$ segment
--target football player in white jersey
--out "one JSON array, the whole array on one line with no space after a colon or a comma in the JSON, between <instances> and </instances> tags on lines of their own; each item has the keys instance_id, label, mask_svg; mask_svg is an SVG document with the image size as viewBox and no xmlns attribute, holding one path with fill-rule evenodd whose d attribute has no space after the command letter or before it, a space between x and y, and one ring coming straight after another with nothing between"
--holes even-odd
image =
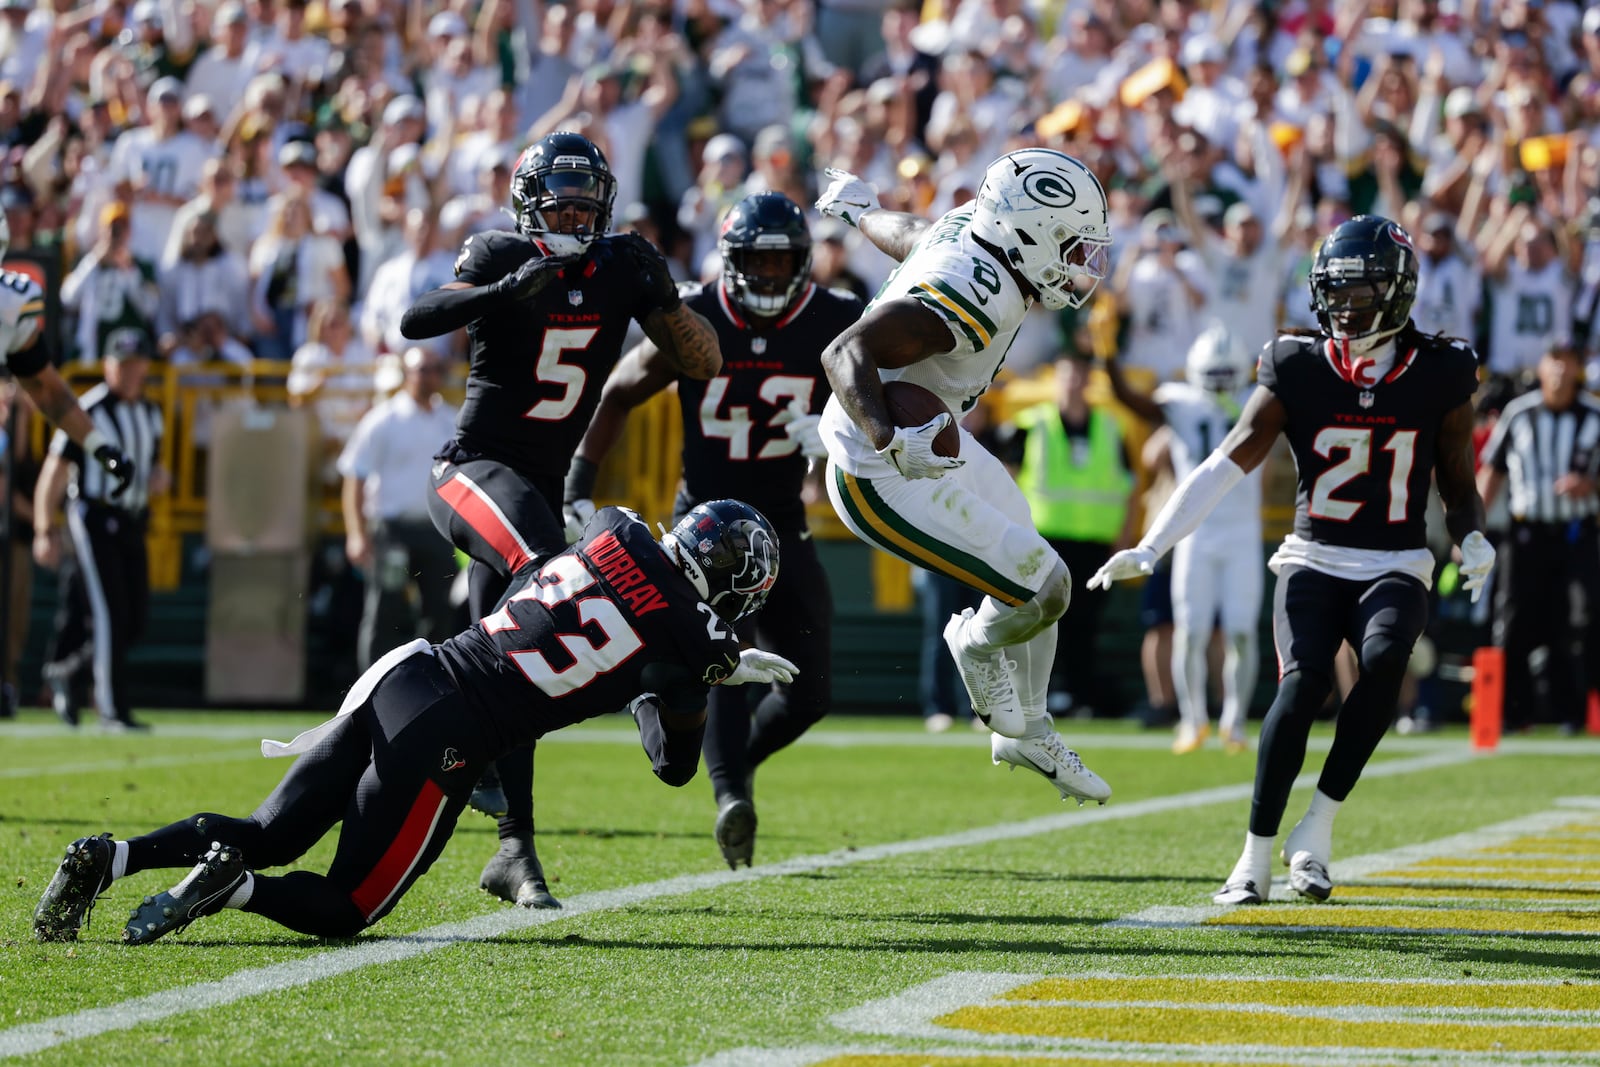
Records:
<instances>
[{"instance_id":1,"label":"football player in white jersey","mask_svg":"<svg viewBox=\"0 0 1600 1067\"><path fill-rule=\"evenodd\" d=\"M1070 600L1071 578L1065 565L1033 526L1028 502L1000 462L963 429L957 458L935 454L933 440L953 419L973 407L997 373L1028 309L1036 300L1051 309L1083 306L1106 273L1111 238L1105 193L1095 177L1078 159L1034 147L1004 155L987 168L976 198L933 221L881 208L871 187L847 172L833 170L817 208L856 227L899 264L860 320L830 343L822 358L833 392L818 427L829 454L827 485L832 503L845 524L867 543L984 592L982 605L952 617L943 632L979 717L991 728L992 761L1030 769L1050 780L1063 798L1104 802L1112 790L1057 735L1045 703L1060 619ZM950 410L917 427L895 427L884 402L885 380L909 381L935 393Z\"/></svg>"},{"instance_id":2,"label":"football player in white jersey","mask_svg":"<svg viewBox=\"0 0 1600 1067\"><path fill-rule=\"evenodd\" d=\"M105 468L118 484L113 496L125 491L133 476L133 463L97 429L79 405L73 392L51 363L44 345L39 342L43 326L44 294L38 283L23 273L0 269L0 363L13 374L38 409ZM0 211L0 263L9 249L9 223Z\"/></svg>"},{"instance_id":3,"label":"football player in white jersey","mask_svg":"<svg viewBox=\"0 0 1600 1067\"><path fill-rule=\"evenodd\" d=\"M1172 587L1174 626L1172 669L1181 718L1172 751L1181 754L1199 749L1211 732L1207 707L1207 651L1214 622L1220 617L1225 640L1222 713L1219 728L1225 750L1239 753L1247 748L1245 724L1257 673L1257 633L1263 588L1261 509L1261 476L1259 467L1234 486L1192 534L1173 549ZM1198 467L1233 428L1249 395L1252 360L1246 347L1221 325L1212 325L1189 347L1185 382L1163 383L1150 395L1131 390L1115 360L1107 366L1116 399L1146 421L1167 425L1173 433L1170 454L1175 476L1181 483Z\"/></svg>"}]
</instances>

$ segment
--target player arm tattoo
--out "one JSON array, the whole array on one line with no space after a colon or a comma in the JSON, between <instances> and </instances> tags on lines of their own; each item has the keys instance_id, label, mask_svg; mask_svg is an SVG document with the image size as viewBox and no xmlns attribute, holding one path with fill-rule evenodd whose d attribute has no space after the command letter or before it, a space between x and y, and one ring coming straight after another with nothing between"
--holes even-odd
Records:
<instances>
[{"instance_id":1,"label":"player arm tattoo","mask_svg":"<svg viewBox=\"0 0 1600 1067\"><path fill-rule=\"evenodd\" d=\"M903 261L932 223L927 219L908 213L880 209L869 212L859 220L859 229L874 245L897 261Z\"/></svg>"},{"instance_id":2,"label":"player arm tattoo","mask_svg":"<svg viewBox=\"0 0 1600 1067\"><path fill-rule=\"evenodd\" d=\"M1482 530L1485 523L1484 504L1475 479L1472 440L1474 413L1470 403L1464 402L1445 414L1439 427L1435 468L1436 483L1445 511L1445 524L1452 538L1459 545L1472 532Z\"/></svg>"},{"instance_id":3,"label":"player arm tattoo","mask_svg":"<svg viewBox=\"0 0 1600 1067\"><path fill-rule=\"evenodd\" d=\"M91 421L81 408L73 392L55 368L48 365L36 375L19 375L18 379L34 404L52 423L60 427L73 442L81 446L94 427Z\"/></svg>"},{"instance_id":4,"label":"player arm tattoo","mask_svg":"<svg viewBox=\"0 0 1600 1067\"><path fill-rule=\"evenodd\" d=\"M1287 423L1287 413L1282 402L1270 389L1258 386L1247 402L1235 426L1217 448L1246 473L1251 472L1265 460L1278 436L1282 433Z\"/></svg>"},{"instance_id":5,"label":"player arm tattoo","mask_svg":"<svg viewBox=\"0 0 1600 1067\"><path fill-rule=\"evenodd\" d=\"M721 372L722 358L715 330L708 320L686 305L681 304L669 313L658 309L651 311L641 323L646 335L675 373L697 380L708 380Z\"/></svg>"},{"instance_id":6,"label":"player arm tattoo","mask_svg":"<svg viewBox=\"0 0 1600 1067\"><path fill-rule=\"evenodd\" d=\"M629 412L671 384L678 376L660 349L652 341L646 340L624 355L608 377L603 389L600 401L576 453L579 458L598 464L605 458L622 434Z\"/></svg>"},{"instance_id":7,"label":"player arm tattoo","mask_svg":"<svg viewBox=\"0 0 1600 1067\"><path fill-rule=\"evenodd\" d=\"M853 422L865 432L876 449L886 447L896 430L885 404L879 370L903 367L954 348L954 338L945 320L912 298L900 298L877 306L838 336L823 353L822 362L833 392Z\"/></svg>"}]
</instances>

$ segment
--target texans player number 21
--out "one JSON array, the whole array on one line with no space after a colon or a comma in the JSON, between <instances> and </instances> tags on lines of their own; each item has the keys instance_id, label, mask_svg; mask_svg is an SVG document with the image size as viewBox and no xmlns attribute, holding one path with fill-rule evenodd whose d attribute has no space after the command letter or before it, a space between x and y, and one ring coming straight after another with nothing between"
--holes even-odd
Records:
<instances>
[{"instance_id":1,"label":"texans player number 21","mask_svg":"<svg viewBox=\"0 0 1600 1067\"><path fill-rule=\"evenodd\" d=\"M1272 620L1282 680L1262 727L1246 848L1214 901L1223 904L1260 904L1270 897L1271 851L1293 783L1303 764L1309 730L1332 687L1334 657L1345 640L1357 651L1360 676L1343 703L1334 738L1307 813L1288 834L1282 852L1292 890L1318 902L1331 894L1332 823L1392 720L1406 664L1426 622L1434 559L1426 544L1424 519L1431 476L1437 484L1449 533L1461 548L1463 587L1477 599L1493 565L1494 552L1482 533L1483 506L1474 481L1472 435L1477 359L1468 344L1420 332L1409 319L1419 272L1411 237L1397 224L1377 216L1359 216L1337 227L1319 247L1309 280L1311 305L1321 328L1316 333L1281 335L1260 354L1257 388L1223 443L1181 483L1137 547L1117 554L1089 581L1092 587L1149 573L1160 556L1196 529L1231 489L1262 463L1280 433L1288 439L1297 467L1298 489L1294 529L1268 563L1277 576Z\"/></svg>"}]
</instances>

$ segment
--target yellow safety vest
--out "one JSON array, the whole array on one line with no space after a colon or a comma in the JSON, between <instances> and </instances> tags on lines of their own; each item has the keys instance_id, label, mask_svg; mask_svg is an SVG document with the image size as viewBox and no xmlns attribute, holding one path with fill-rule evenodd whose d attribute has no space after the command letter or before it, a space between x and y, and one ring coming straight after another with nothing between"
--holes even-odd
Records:
<instances>
[{"instance_id":1,"label":"yellow safety vest","mask_svg":"<svg viewBox=\"0 0 1600 1067\"><path fill-rule=\"evenodd\" d=\"M1018 482L1029 503L1035 527L1046 538L1114 544L1122 531L1133 478L1126 466L1120 429L1112 415L1097 409L1090 409L1086 449L1068 437L1055 404L1043 403L1018 413L1016 424L1027 432Z\"/></svg>"}]
</instances>

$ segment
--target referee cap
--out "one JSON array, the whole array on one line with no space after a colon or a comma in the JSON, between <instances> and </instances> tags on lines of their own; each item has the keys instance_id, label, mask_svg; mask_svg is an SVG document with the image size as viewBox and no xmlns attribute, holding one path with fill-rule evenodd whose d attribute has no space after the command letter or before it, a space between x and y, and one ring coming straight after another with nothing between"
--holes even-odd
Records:
<instances>
[{"instance_id":1,"label":"referee cap","mask_svg":"<svg viewBox=\"0 0 1600 1067\"><path fill-rule=\"evenodd\" d=\"M105 359L151 358L151 350L148 337L139 329L124 327L112 331L106 338L103 355Z\"/></svg>"}]
</instances>

